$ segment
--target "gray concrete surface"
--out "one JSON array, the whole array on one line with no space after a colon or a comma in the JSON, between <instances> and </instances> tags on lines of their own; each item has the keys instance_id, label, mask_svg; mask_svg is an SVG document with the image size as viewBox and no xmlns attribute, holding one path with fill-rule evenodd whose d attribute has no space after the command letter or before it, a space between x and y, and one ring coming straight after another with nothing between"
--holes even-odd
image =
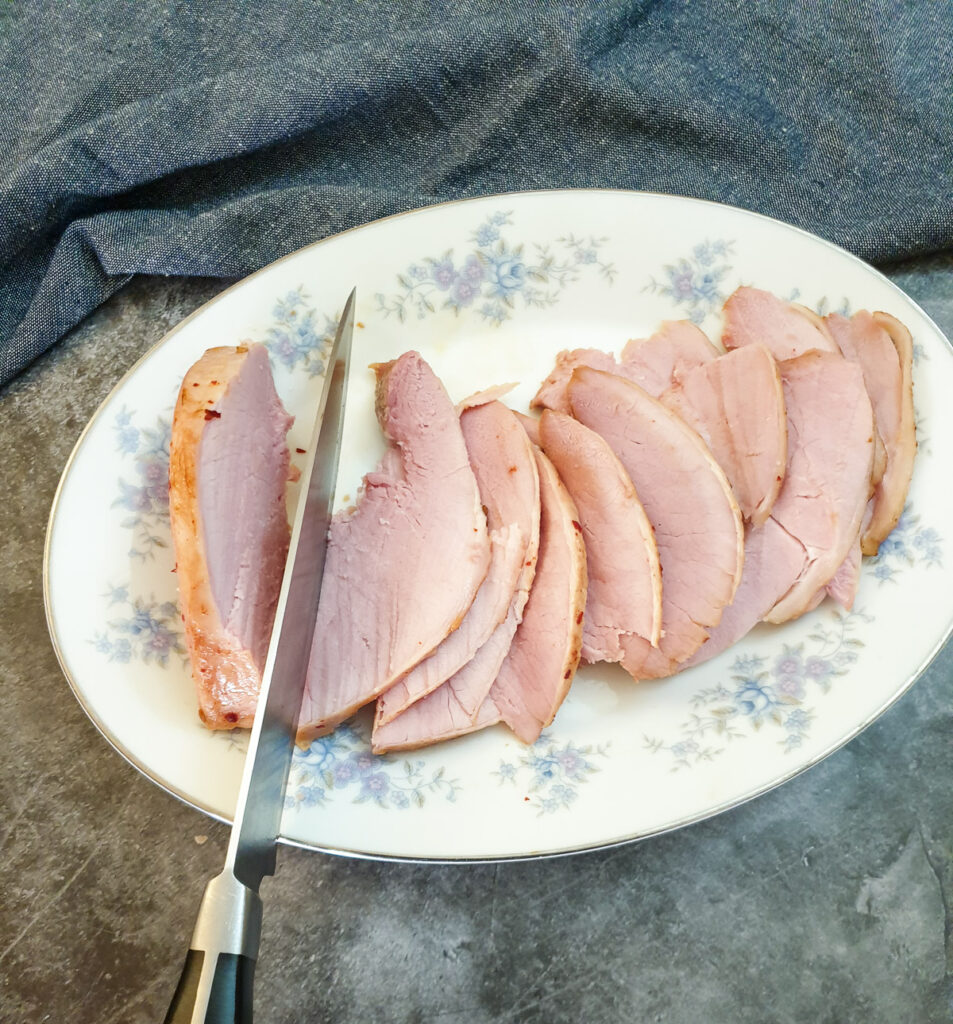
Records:
<instances>
[{"instance_id":1,"label":"gray concrete surface","mask_svg":"<svg viewBox=\"0 0 953 1024\"><path fill-rule=\"evenodd\" d=\"M265 883L266 919L255 994L259 1022L501 1024L505 1022L730 1022L736 1024L775 1022L928 1022L953 1020L950 901L953 888L953 650L949 646L910 693L864 734L817 767L771 794L706 823L638 845L548 862L469 867L383 865L282 849L277 876ZM0 845L0 1021L136 1024L161 1020L174 987L202 888L223 861L227 830L177 802L137 774L103 741L71 695L48 641L42 606L41 565L46 519L59 475L84 423L126 368L171 326L224 285L219 281L137 280L0 395L2 495L0 506ZM893 269L892 274L949 332L953 331L953 262L942 258Z\"/></svg>"}]
</instances>

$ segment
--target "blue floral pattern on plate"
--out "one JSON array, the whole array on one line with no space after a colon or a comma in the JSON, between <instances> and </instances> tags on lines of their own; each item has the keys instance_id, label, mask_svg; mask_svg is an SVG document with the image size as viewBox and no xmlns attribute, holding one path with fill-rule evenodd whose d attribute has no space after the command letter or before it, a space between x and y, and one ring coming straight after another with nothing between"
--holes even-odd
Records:
<instances>
[{"instance_id":1,"label":"blue floral pattern on plate","mask_svg":"<svg viewBox=\"0 0 953 1024\"><path fill-rule=\"evenodd\" d=\"M399 290L389 295L377 293L377 308L387 316L394 315L403 323L411 313L421 319L444 308L458 314L471 307L490 325L498 326L511 317L518 300L526 307L554 306L563 290L587 272L595 272L611 285L616 273L614 265L600 258L600 250L608 239L603 237L563 235L548 243L534 243L529 252L524 242L514 243L505 229L513 224L511 212L499 211L486 218L471 236L472 249L457 257L451 248L439 256L425 257L409 265L397 278Z\"/></svg>"},{"instance_id":2,"label":"blue floral pattern on plate","mask_svg":"<svg viewBox=\"0 0 953 1024\"><path fill-rule=\"evenodd\" d=\"M171 416L161 416L151 426L137 426L130 411L124 406L116 415L113 427L116 440L116 449L123 457L132 460L134 475L133 483L121 476L118 480L118 494L111 505L129 513L121 522L122 528L133 530L133 542L129 552L131 557L143 560L155 557L156 549L169 548L168 509L169 447L171 436Z\"/></svg>"},{"instance_id":3,"label":"blue floral pattern on plate","mask_svg":"<svg viewBox=\"0 0 953 1024\"><path fill-rule=\"evenodd\" d=\"M644 736L645 747L654 754L665 752L671 757L673 771L689 768L723 753L728 745L768 726L779 730L779 743L787 753L798 748L807 736L816 713L809 701L817 693L823 694L829 691L837 678L846 675L865 643L856 635L859 625L873 623L873 617L859 610L848 614L834 609L827 617L828 625L818 624L805 644L782 645L780 653L772 657L740 653L730 667L730 681L697 691L690 699L693 711L681 727L681 737L673 741Z\"/></svg>"},{"instance_id":4,"label":"blue floral pattern on plate","mask_svg":"<svg viewBox=\"0 0 953 1024\"><path fill-rule=\"evenodd\" d=\"M579 786L589 781L589 777L600 770L597 761L607 756L608 744L596 746L577 746L571 742L559 744L545 733L515 761L502 760L493 774L497 777L500 785L526 786L529 795L526 800L542 815L570 808L579 797Z\"/></svg>"},{"instance_id":5,"label":"blue floral pattern on plate","mask_svg":"<svg viewBox=\"0 0 953 1024\"><path fill-rule=\"evenodd\" d=\"M695 246L689 255L664 266L662 279L652 278L642 290L670 298L694 323L700 323L722 303L727 296L723 283L732 266L728 261L735 244L732 240L717 239L703 241Z\"/></svg>"},{"instance_id":6,"label":"blue floral pattern on plate","mask_svg":"<svg viewBox=\"0 0 953 1024\"><path fill-rule=\"evenodd\" d=\"M353 794L353 803L372 802L382 809L404 809L424 806L428 797L440 797L452 803L461 787L457 780L447 778L443 767L427 771L423 760L373 754L369 748L369 737L358 718L340 726L331 734L312 741L308 749L295 751L285 799L286 808L320 806L345 789Z\"/></svg>"},{"instance_id":7,"label":"blue floral pattern on plate","mask_svg":"<svg viewBox=\"0 0 953 1024\"><path fill-rule=\"evenodd\" d=\"M106 630L95 633L90 642L109 662L129 663L132 659L166 668L173 654L181 664L188 664L178 605L170 601L159 602L152 595L149 600L130 596L129 585L113 586L105 595L111 617L106 621Z\"/></svg>"},{"instance_id":8,"label":"blue floral pattern on plate","mask_svg":"<svg viewBox=\"0 0 953 1024\"><path fill-rule=\"evenodd\" d=\"M897 576L905 567L918 565L934 568L943 568L943 544L941 536L934 528L921 526L919 515L914 513L912 502L908 503L895 528L880 545L878 555L872 560L871 573L881 583L895 581Z\"/></svg>"},{"instance_id":9,"label":"blue floral pattern on plate","mask_svg":"<svg viewBox=\"0 0 953 1024\"><path fill-rule=\"evenodd\" d=\"M272 358L289 370L302 369L310 376L319 376L325 372L325 357L332 344L337 325L337 318L319 315L309 303L309 296L303 285L288 292L276 302L272 312L274 323L266 330L264 342Z\"/></svg>"}]
</instances>

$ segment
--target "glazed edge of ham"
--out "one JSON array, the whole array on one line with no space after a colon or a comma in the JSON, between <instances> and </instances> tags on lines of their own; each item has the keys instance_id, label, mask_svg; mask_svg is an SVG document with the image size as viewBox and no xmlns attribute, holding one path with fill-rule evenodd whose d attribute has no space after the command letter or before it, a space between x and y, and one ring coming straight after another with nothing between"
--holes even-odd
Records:
<instances>
[{"instance_id":1,"label":"glazed edge of ham","mask_svg":"<svg viewBox=\"0 0 953 1024\"><path fill-rule=\"evenodd\" d=\"M290 473L286 434L292 423L275 390L266 349L259 344L209 349L186 373L173 416L169 471L170 516L182 612L201 721L210 729L248 728L252 724L291 535L286 515L286 484ZM235 480L245 481L245 486L236 490Z\"/></svg>"},{"instance_id":2,"label":"glazed edge of ham","mask_svg":"<svg viewBox=\"0 0 953 1024\"><path fill-rule=\"evenodd\" d=\"M917 446L912 374L913 344L909 330L893 316L880 311L870 314L860 310L848 323L860 320L864 328L882 331L891 347L879 346L881 371L864 365L865 382L871 377L876 378L869 386L879 438L884 450L883 473L875 479L869 518L864 525L861 538L862 552L867 555L876 555L880 544L895 527L903 511L912 476ZM863 358L879 339L867 338L865 349L863 340L858 347L862 364L871 360ZM891 350L896 356L896 363L887 355ZM839 324L836 320L833 326L836 338ZM880 393L886 385L887 395Z\"/></svg>"},{"instance_id":3,"label":"glazed edge of ham","mask_svg":"<svg viewBox=\"0 0 953 1024\"><path fill-rule=\"evenodd\" d=\"M519 625L484 706L477 713L477 719L493 720L495 708L501 720L527 745L536 741L543 729L552 722L571 685L581 656L583 623L587 589L586 551L575 505L550 460L537 448L535 454L539 473L541 512L540 545L535 578Z\"/></svg>"},{"instance_id":4,"label":"glazed edge of ham","mask_svg":"<svg viewBox=\"0 0 953 1024\"><path fill-rule=\"evenodd\" d=\"M621 661L625 651L620 639L633 634L646 638L653 647L658 647L662 624L662 582L658 551L652 528L627 472L602 436L567 415L546 409L540 418L538 430L543 451L550 459L576 506L586 548L588 586L583 634L583 660L589 663Z\"/></svg>"},{"instance_id":5,"label":"glazed edge of ham","mask_svg":"<svg viewBox=\"0 0 953 1024\"><path fill-rule=\"evenodd\" d=\"M476 480L470 465L457 412L438 377L417 352L408 351L392 362L372 366L377 376L375 412L389 446L377 470L365 476L363 495L355 509L336 514L332 521L322 591L298 731L300 745L326 733L411 670L461 623L489 569L490 543Z\"/></svg>"}]
</instances>

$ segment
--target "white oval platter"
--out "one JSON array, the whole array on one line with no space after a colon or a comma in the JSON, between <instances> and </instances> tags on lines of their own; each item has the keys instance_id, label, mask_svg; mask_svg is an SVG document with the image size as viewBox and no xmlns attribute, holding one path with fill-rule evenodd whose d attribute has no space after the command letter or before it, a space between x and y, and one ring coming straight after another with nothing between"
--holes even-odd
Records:
<instances>
[{"instance_id":1,"label":"white oval platter","mask_svg":"<svg viewBox=\"0 0 953 1024\"><path fill-rule=\"evenodd\" d=\"M849 616L827 601L812 614L782 627L760 627L721 657L663 682L634 684L615 667L583 667L554 723L533 747L524 747L501 726L415 753L376 757L369 752L366 714L296 755L286 799L282 838L291 843L358 856L451 860L520 858L598 848L693 823L770 789L821 759L858 733L904 692L950 634L953 611L942 531L953 519L953 491L946 480L953 430L953 351L935 325L891 282L851 255L798 229L727 206L656 194L570 190L486 197L398 215L333 237L284 258L221 294L171 332L122 379L86 428L64 473L51 516L44 577L51 635L63 668L80 702L107 739L136 767L181 799L223 820L233 812L247 738L243 733L209 733L197 718L178 608L166 495L169 427L182 375L206 348L250 339L269 345L279 394L296 418L289 445L304 448L333 327L350 288L358 287L358 318L338 495L347 504L384 448L373 413L372 363L419 349L456 399L494 383L520 381L509 403L523 410L561 348L586 346L618 351L628 338L649 335L663 319L692 318L717 339L721 301L740 283L754 284L822 311L882 308L908 324L916 342L915 389L920 448L906 512L876 559L865 559L858 601Z\"/></svg>"}]
</instances>

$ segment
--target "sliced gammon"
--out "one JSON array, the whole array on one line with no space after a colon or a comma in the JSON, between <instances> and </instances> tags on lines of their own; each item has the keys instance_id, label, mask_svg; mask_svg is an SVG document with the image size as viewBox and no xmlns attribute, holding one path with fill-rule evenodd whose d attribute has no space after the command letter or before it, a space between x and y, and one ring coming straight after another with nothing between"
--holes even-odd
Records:
<instances>
[{"instance_id":1,"label":"sliced gammon","mask_svg":"<svg viewBox=\"0 0 953 1024\"><path fill-rule=\"evenodd\" d=\"M325 733L405 675L462 623L490 566L490 546L486 521L457 414L442 384L417 352L408 352L392 362L377 366L376 413L389 447L376 471L365 476L364 491L355 509L336 515L331 525L324 579L299 727L300 743Z\"/></svg>"},{"instance_id":2,"label":"sliced gammon","mask_svg":"<svg viewBox=\"0 0 953 1024\"><path fill-rule=\"evenodd\" d=\"M827 326L845 357L861 367L872 406L876 428L876 454L880 456L880 464L872 475L873 490L870 518L863 530L861 542L863 554L876 555L881 542L895 526L903 510L912 473L916 442L912 387L912 340L906 328L887 314L861 311L848 318L835 314L826 317Z\"/></svg>"},{"instance_id":3,"label":"sliced gammon","mask_svg":"<svg viewBox=\"0 0 953 1024\"><path fill-rule=\"evenodd\" d=\"M740 581L743 559L743 531L739 507L725 475L701 437L680 418L637 385L616 376L585 368L576 370L570 384L570 397L574 416L605 439L627 471L654 531L662 574L662 635L657 649L644 638L627 638L622 665L635 679L667 676L703 644L710 629L718 624Z\"/></svg>"},{"instance_id":4,"label":"sliced gammon","mask_svg":"<svg viewBox=\"0 0 953 1024\"><path fill-rule=\"evenodd\" d=\"M575 368L586 367L620 375L638 384L655 397L670 387L679 375L716 358L720 354L702 331L690 321L665 321L657 332L645 339L632 339L625 345L620 362L611 354L595 349L565 350L559 353L553 370L540 387L530 405L535 408L548 409L569 414L571 409L568 393L569 383Z\"/></svg>"},{"instance_id":5,"label":"sliced gammon","mask_svg":"<svg viewBox=\"0 0 953 1024\"><path fill-rule=\"evenodd\" d=\"M777 363L768 348L760 344L752 344L709 361L677 376L674 384L662 394L660 401L678 414L704 439L732 486L744 518L757 526L766 520L781 488L786 464L787 434L784 398Z\"/></svg>"},{"instance_id":6,"label":"sliced gammon","mask_svg":"<svg viewBox=\"0 0 953 1024\"><path fill-rule=\"evenodd\" d=\"M654 397L658 397L683 375L716 359L720 353L700 328L689 321L664 321L658 331L648 338L630 340L623 349L619 373L637 384Z\"/></svg>"},{"instance_id":7,"label":"sliced gammon","mask_svg":"<svg viewBox=\"0 0 953 1024\"><path fill-rule=\"evenodd\" d=\"M657 648L661 633L662 607L662 583L658 551L651 526L627 472L602 436L565 414L545 410L538 421L542 449L551 460L576 506L586 548L588 586L581 653L586 662L620 662L624 655L624 641L635 634Z\"/></svg>"},{"instance_id":8,"label":"sliced gammon","mask_svg":"<svg viewBox=\"0 0 953 1024\"><path fill-rule=\"evenodd\" d=\"M482 404L465 408L460 417L461 427L485 512L492 543L490 569L462 623L428 656L378 698L376 721L378 727L390 721L416 701L430 693L464 667L504 621L523 575L523 590L528 591L536 563L539 531L539 485L536 465L530 441L515 415L503 404L492 399ZM493 677L475 702L475 707L482 703Z\"/></svg>"},{"instance_id":9,"label":"sliced gammon","mask_svg":"<svg viewBox=\"0 0 953 1024\"><path fill-rule=\"evenodd\" d=\"M790 359L812 350L836 352L838 348L818 317L802 307L785 301L770 293L753 287L741 286L725 302L723 310L724 320L722 342L726 351L757 343L766 345L778 361Z\"/></svg>"},{"instance_id":10,"label":"sliced gammon","mask_svg":"<svg viewBox=\"0 0 953 1024\"><path fill-rule=\"evenodd\" d=\"M536 573L523 616L487 698L488 705L477 711L477 716L492 720L496 709L500 718L524 743L532 743L553 719L571 684L580 658L587 583L586 556L582 533L573 501L548 458L537 449L536 455L540 481L541 509L540 546Z\"/></svg>"},{"instance_id":11,"label":"sliced gammon","mask_svg":"<svg viewBox=\"0 0 953 1024\"><path fill-rule=\"evenodd\" d=\"M726 608L718 625L711 629L709 639L682 667L690 667L706 661L722 652L744 636L762 620L791 587L804 566L805 554L803 545L770 517L763 525L747 527L745 539L745 559L741 581L732 603Z\"/></svg>"},{"instance_id":12,"label":"sliced gammon","mask_svg":"<svg viewBox=\"0 0 953 1024\"><path fill-rule=\"evenodd\" d=\"M285 504L290 459L285 438L292 422L274 389L266 348L260 345L212 348L186 373L174 412L169 469L170 514L181 604L201 720L210 729L248 728L252 724L286 559L290 535Z\"/></svg>"},{"instance_id":13,"label":"sliced gammon","mask_svg":"<svg viewBox=\"0 0 953 1024\"><path fill-rule=\"evenodd\" d=\"M503 720L525 742L533 742L555 714L570 685L579 659L586 588L585 553L573 503L548 459L537 451L541 512L538 559L528 598L515 602L505 622L461 672L388 723L375 725L372 743L375 751L411 748L458 736ZM473 699L485 682L490 694L474 706Z\"/></svg>"},{"instance_id":14,"label":"sliced gammon","mask_svg":"<svg viewBox=\"0 0 953 1024\"><path fill-rule=\"evenodd\" d=\"M873 453L873 414L860 367L839 355L815 350L780 364L788 421L789 455L785 483L775 503L771 517L805 547L804 566L792 586L764 618L779 624L806 612L816 594L830 583L858 538L868 496Z\"/></svg>"}]
</instances>

